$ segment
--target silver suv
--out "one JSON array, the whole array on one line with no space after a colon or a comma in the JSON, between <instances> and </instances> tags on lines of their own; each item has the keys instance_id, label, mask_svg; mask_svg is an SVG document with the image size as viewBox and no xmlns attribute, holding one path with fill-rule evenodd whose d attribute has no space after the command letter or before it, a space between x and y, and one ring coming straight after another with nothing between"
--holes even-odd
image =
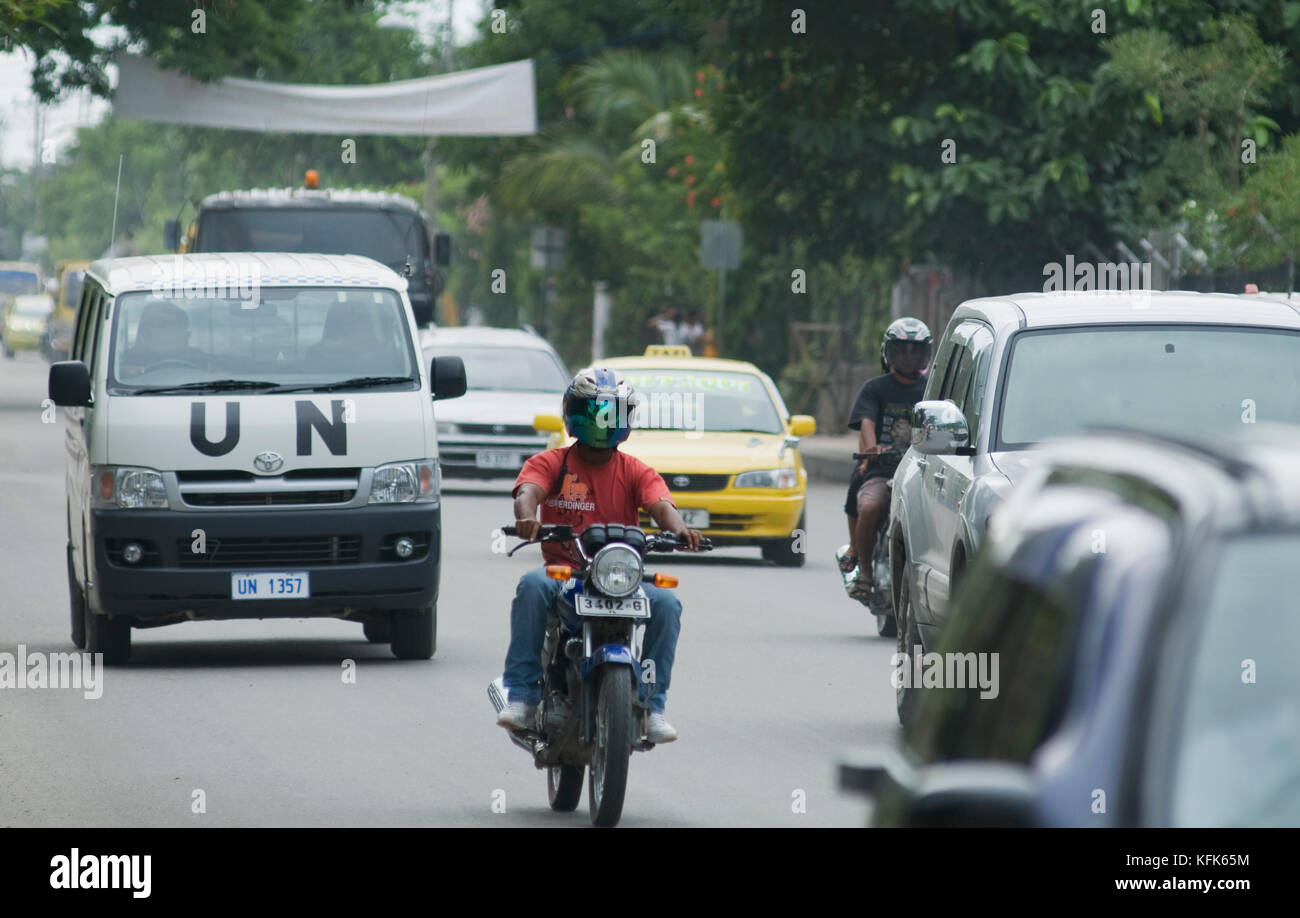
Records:
<instances>
[{"instance_id":1,"label":"silver suv","mask_svg":"<svg viewBox=\"0 0 1300 918\"><path fill-rule=\"evenodd\" d=\"M1177 437L1211 436L1227 444L1241 437L1244 424L1271 421L1300 424L1300 306L1268 297L1170 291L1103 291L1087 293L1034 293L968 301L958 307L937 347L924 398L913 411L911 441L893 480L889 539L899 651L933 647L966 563L981 544L989 516L1033 461L1027 450L1038 442L1099 427L1136 428Z\"/></svg>"}]
</instances>

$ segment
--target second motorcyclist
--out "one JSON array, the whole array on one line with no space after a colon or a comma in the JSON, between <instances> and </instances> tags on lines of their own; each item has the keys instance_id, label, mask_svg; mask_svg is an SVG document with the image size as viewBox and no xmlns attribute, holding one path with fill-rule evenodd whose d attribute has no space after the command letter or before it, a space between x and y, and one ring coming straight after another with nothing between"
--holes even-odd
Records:
<instances>
[{"instance_id":1,"label":"second motorcyclist","mask_svg":"<svg viewBox=\"0 0 1300 918\"><path fill-rule=\"evenodd\" d=\"M859 570L850 595L864 602L870 593L872 573L868 560L872 557L880 514L888 512L889 498L888 485L904 453L910 446L910 420L913 407L922 397L926 385L922 370L930 363L932 336L927 326L917 318L905 317L892 322L884 333L881 348L881 359L885 374L866 380L857 395L846 426L859 432L858 452L865 455L852 474L845 506L850 528L850 548L842 563L845 571Z\"/></svg>"}]
</instances>

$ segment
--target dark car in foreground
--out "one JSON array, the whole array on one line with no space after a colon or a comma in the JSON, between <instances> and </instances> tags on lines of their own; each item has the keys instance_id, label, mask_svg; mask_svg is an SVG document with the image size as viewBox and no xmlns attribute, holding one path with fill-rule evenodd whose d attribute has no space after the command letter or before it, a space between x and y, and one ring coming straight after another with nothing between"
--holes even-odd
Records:
<instances>
[{"instance_id":1,"label":"dark car in foreground","mask_svg":"<svg viewBox=\"0 0 1300 918\"><path fill-rule=\"evenodd\" d=\"M874 798L874 824L917 826L1300 826L1300 602L1292 570L1300 553L1300 428L1245 425L1234 441L1189 442L1130 432L1073 437L1039 449L1034 469L990 519L986 543L968 570L968 579L935 652L919 670L939 669L936 679L920 692L906 749L860 755L841 766L842 785ZM894 661L910 675L918 669L913 659ZM969 673L994 676L973 686Z\"/></svg>"}]
</instances>

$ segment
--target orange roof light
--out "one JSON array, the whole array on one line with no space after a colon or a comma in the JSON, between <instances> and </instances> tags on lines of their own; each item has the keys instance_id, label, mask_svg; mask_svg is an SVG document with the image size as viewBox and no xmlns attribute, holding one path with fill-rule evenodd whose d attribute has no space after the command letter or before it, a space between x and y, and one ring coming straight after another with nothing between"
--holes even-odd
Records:
<instances>
[{"instance_id":1,"label":"orange roof light","mask_svg":"<svg viewBox=\"0 0 1300 918\"><path fill-rule=\"evenodd\" d=\"M305 173L304 187L308 189L318 189L319 179L317 171L313 169L309 169Z\"/></svg>"},{"instance_id":2,"label":"orange roof light","mask_svg":"<svg viewBox=\"0 0 1300 918\"><path fill-rule=\"evenodd\" d=\"M1258 285L1254 283L1246 283L1244 291L1247 294L1257 294L1259 291Z\"/></svg>"}]
</instances>

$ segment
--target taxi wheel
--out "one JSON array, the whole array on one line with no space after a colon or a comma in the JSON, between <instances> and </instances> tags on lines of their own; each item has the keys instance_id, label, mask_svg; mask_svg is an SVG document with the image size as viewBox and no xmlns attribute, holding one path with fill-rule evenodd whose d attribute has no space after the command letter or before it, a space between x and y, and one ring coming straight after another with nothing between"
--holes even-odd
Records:
<instances>
[{"instance_id":1,"label":"taxi wheel","mask_svg":"<svg viewBox=\"0 0 1300 918\"><path fill-rule=\"evenodd\" d=\"M407 610L397 611L392 614L391 636L391 650L398 659L431 659L436 651L437 614L436 604L419 610Z\"/></svg>"},{"instance_id":2,"label":"taxi wheel","mask_svg":"<svg viewBox=\"0 0 1300 918\"><path fill-rule=\"evenodd\" d=\"M764 559L783 567L801 567L805 565L807 553L806 548L806 512L801 515L795 530L789 537L768 542L762 546L762 555Z\"/></svg>"},{"instance_id":3,"label":"taxi wheel","mask_svg":"<svg viewBox=\"0 0 1300 918\"><path fill-rule=\"evenodd\" d=\"M379 621L368 621L363 623L363 633L368 642L375 643L389 643L393 640L391 623L389 619Z\"/></svg>"}]
</instances>

